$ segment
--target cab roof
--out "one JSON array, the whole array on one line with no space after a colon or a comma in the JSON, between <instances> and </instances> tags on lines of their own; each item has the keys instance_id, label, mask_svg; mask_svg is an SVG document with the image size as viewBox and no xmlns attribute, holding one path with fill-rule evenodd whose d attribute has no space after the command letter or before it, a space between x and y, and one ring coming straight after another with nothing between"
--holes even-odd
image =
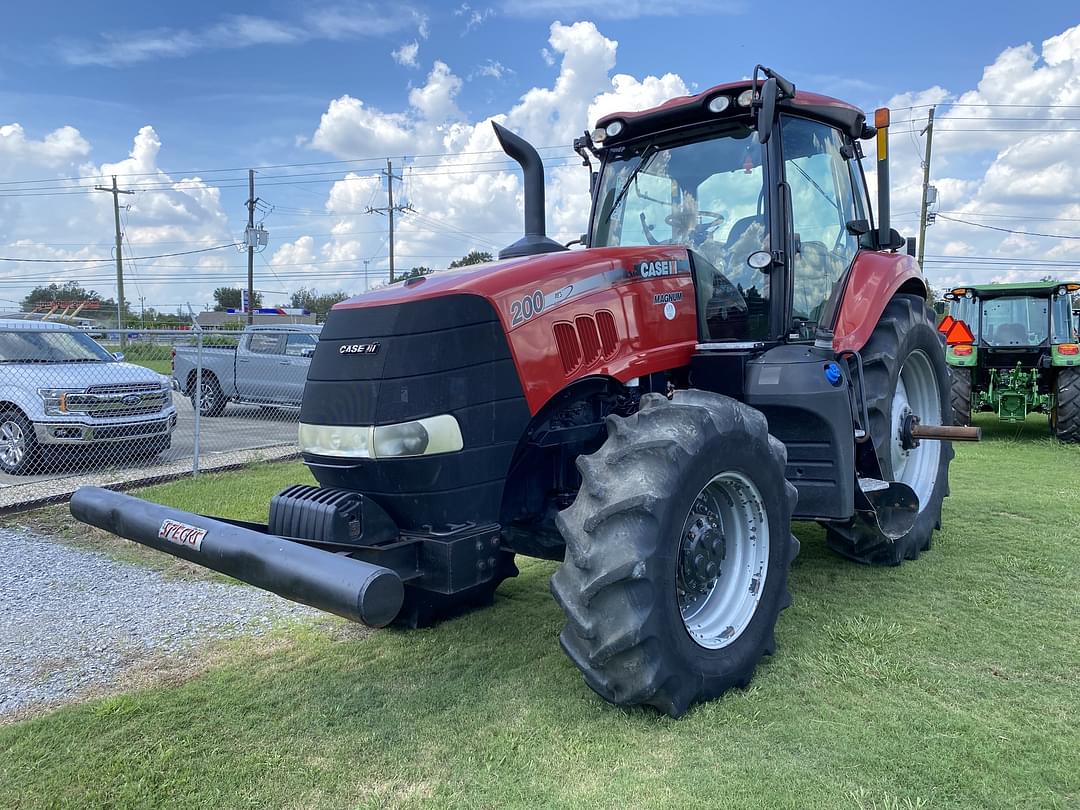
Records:
<instances>
[{"instance_id":1,"label":"cab roof","mask_svg":"<svg viewBox=\"0 0 1080 810\"><path fill-rule=\"evenodd\" d=\"M973 290L977 296L983 297L1001 294L1017 294L1048 295L1063 285L1067 287L1076 285L1077 289L1080 290L1080 282L1072 281L1042 281L1040 282L1022 282L967 285L957 285L946 292L952 292L959 290Z\"/></svg>"},{"instance_id":2,"label":"cab roof","mask_svg":"<svg viewBox=\"0 0 1080 810\"><path fill-rule=\"evenodd\" d=\"M616 139L621 142L642 135L725 118L736 115L749 113L749 107L739 107L736 100L742 92L752 88L750 79L715 85L698 94L673 98L657 106L638 111L626 111L607 114L598 120L597 127L603 128L616 119L623 121L626 128ZM798 112L823 121L839 128L855 139L871 137L875 130L866 126L866 113L858 107L831 97L796 89L795 97L782 99L778 105L779 109ZM710 112L707 106L712 99L720 94L730 97L730 106L720 114Z\"/></svg>"}]
</instances>

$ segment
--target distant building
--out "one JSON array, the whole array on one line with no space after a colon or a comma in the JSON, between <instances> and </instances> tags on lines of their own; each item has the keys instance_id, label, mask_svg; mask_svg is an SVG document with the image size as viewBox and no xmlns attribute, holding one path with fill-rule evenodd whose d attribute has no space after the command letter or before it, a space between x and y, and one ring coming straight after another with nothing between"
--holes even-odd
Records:
<instances>
[{"instance_id":1,"label":"distant building","mask_svg":"<svg viewBox=\"0 0 1080 810\"><path fill-rule=\"evenodd\" d=\"M257 325L312 324L317 322L315 314L304 309L267 307L255 310L253 322ZM200 326L211 328L219 328L227 326L243 326L247 324L247 314L237 309L230 309L223 311L207 311L197 313L196 318Z\"/></svg>"}]
</instances>

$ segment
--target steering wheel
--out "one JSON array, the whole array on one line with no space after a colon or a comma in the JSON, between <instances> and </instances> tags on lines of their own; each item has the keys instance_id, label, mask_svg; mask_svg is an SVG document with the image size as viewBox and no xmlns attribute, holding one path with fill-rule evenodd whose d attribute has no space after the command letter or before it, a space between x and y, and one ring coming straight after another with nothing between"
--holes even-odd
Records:
<instances>
[{"instance_id":1,"label":"steering wheel","mask_svg":"<svg viewBox=\"0 0 1080 810\"><path fill-rule=\"evenodd\" d=\"M689 242L694 246L700 246L711 237L713 233L726 219L724 213L704 210L699 210L696 216L708 218L707 222L700 222L694 226L691 232ZM671 213L665 219L665 223L674 228L675 218Z\"/></svg>"}]
</instances>

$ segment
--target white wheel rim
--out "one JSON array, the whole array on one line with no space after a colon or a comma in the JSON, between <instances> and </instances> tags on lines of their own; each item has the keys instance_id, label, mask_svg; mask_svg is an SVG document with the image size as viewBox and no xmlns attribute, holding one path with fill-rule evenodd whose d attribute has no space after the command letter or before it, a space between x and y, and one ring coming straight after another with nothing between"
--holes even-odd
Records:
<instances>
[{"instance_id":1,"label":"white wheel rim","mask_svg":"<svg viewBox=\"0 0 1080 810\"><path fill-rule=\"evenodd\" d=\"M941 450L941 441L922 441L917 448L905 449L904 444L905 419L912 414L924 425L941 425L941 399L933 364L923 350L916 350L909 355L901 368L893 398L890 450L894 480L904 483L911 487L918 498L920 512L929 501L937 480Z\"/></svg>"},{"instance_id":2,"label":"white wheel rim","mask_svg":"<svg viewBox=\"0 0 1080 810\"><path fill-rule=\"evenodd\" d=\"M0 427L0 461L10 467L15 467L22 461L26 452L26 438L21 426L17 423L12 421L5 421Z\"/></svg>"},{"instance_id":3,"label":"white wheel rim","mask_svg":"<svg viewBox=\"0 0 1080 810\"><path fill-rule=\"evenodd\" d=\"M728 471L713 478L699 493L684 523L681 536L676 591L684 626L692 639L700 646L710 649L720 649L731 644L743 633L755 614L764 589L768 566L770 537L767 512L761 494L749 478L738 472Z\"/></svg>"}]
</instances>

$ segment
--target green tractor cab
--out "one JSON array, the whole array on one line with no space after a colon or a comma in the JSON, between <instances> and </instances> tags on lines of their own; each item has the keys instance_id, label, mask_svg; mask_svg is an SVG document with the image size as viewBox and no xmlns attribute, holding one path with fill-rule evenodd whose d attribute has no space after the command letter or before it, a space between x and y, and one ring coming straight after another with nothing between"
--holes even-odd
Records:
<instances>
[{"instance_id":1,"label":"green tractor cab","mask_svg":"<svg viewBox=\"0 0 1080 810\"><path fill-rule=\"evenodd\" d=\"M1061 441L1080 442L1080 351L1077 316L1073 311L1073 298L1080 290L1080 283L1042 282L956 287L944 295L950 307L939 328L947 340L946 359L953 373L952 398L955 424L970 425L972 412L993 411L1004 421L1023 422L1030 413L1048 413L1052 433Z\"/></svg>"}]
</instances>

